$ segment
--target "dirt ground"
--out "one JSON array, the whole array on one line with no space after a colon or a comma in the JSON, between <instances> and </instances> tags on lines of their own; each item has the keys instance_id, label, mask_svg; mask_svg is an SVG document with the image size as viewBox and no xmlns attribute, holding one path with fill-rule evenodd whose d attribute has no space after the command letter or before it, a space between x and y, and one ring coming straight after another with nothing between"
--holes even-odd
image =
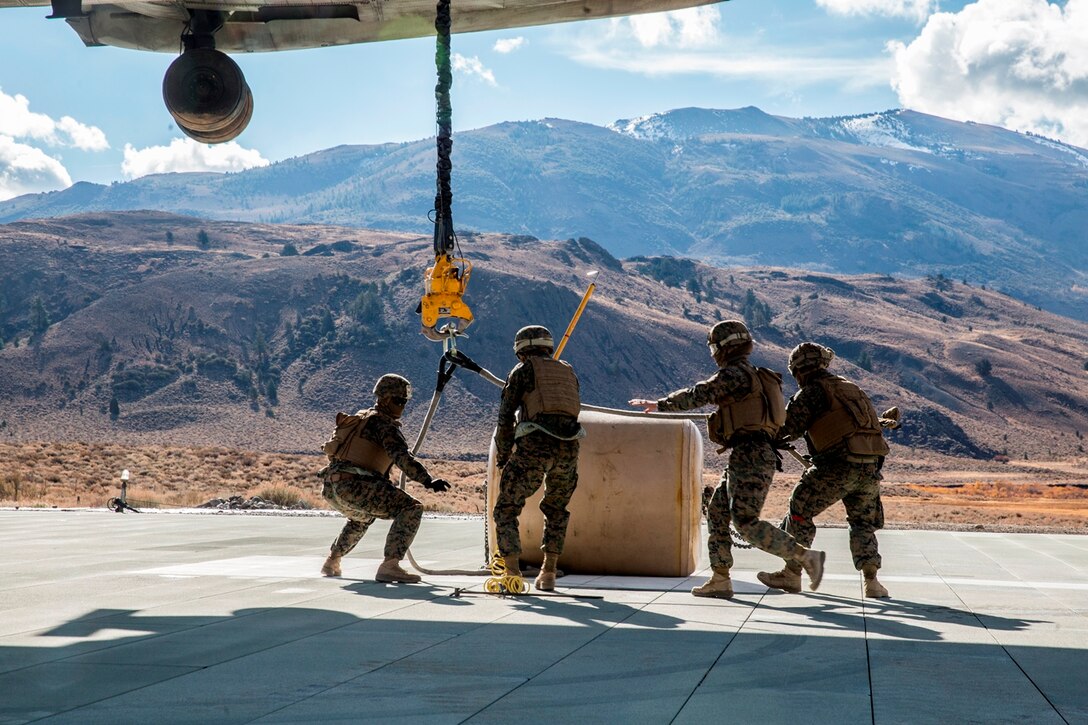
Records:
<instances>
[{"instance_id":1,"label":"dirt ground","mask_svg":"<svg viewBox=\"0 0 1088 725\"><path fill-rule=\"evenodd\" d=\"M324 508L317 471L325 464L320 456L244 451L212 447L133 447L109 444L43 443L0 444L0 506L51 507L102 507L120 491L120 471L129 469L128 498L133 505L148 507L194 506L214 498L258 495L287 503L298 499L315 508ZM934 528L999 531L1088 533L1088 458L1001 464L954 459L904 456L889 460L882 489L887 528ZM432 473L450 480L454 489L446 494L435 494L409 483L409 491L423 502L427 510L443 513L484 514L486 462L429 460ZM777 521L786 513L789 494L800 473L800 466L787 460L784 472L777 475L764 509L764 518ZM838 503L817 519L819 525L846 525L845 510ZM714 486L720 473L708 464L703 485Z\"/></svg>"}]
</instances>

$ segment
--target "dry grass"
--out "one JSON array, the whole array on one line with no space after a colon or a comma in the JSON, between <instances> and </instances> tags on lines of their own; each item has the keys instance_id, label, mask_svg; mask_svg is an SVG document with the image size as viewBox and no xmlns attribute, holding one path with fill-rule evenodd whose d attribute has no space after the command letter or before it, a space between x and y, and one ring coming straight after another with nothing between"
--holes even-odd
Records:
<instances>
[{"instance_id":1,"label":"dry grass","mask_svg":"<svg viewBox=\"0 0 1088 725\"><path fill-rule=\"evenodd\" d=\"M938 485L899 482L888 475L881 486L887 528L965 529L999 531L1088 533L1088 486L1063 482L1027 483L992 482L948 477L949 482ZM797 481L797 474L789 472L777 475L765 505L763 518L776 522L787 512L790 493ZM846 526L846 513L842 503L836 503L816 519L819 525ZM703 484L717 484L717 475L706 473Z\"/></svg>"},{"instance_id":2,"label":"dry grass","mask_svg":"<svg viewBox=\"0 0 1088 725\"><path fill-rule=\"evenodd\" d=\"M263 487L250 495L255 496L279 506L287 508L303 508L310 509L323 507L319 505L320 497L314 495L313 491L303 491L296 487L287 485L272 485Z\"/></svg>"},{"instance_id":3,"label":"dry grass","mask_svg":"<svg viewBox=\"0 0 1088 725\"><path fill-rule=\"evenodd\" d=\"M40 443L0 444L0 505L44 507L103 507L110 498L119 495L121 470L130 470L127 498L136 507L191 507L209 500L233 495L256 496L290 503L300 499L313 508L328 508L320 494L321 483L316 473L326 463L323 456L254 452L215 447L187 447L125 446L117 444L77 443ZM449 479L455 489L445 494L436 494L409 483L411 493L423 501L426 510L451 513L484 513L485 467L483 463L428 461L433 474Z\"/></svg>"},{"instance_id":4,"label":"dry grass","mask_svg":"<svg viewBox=\"0 0 1088 725\"><path fill-rule=\"evenodd\" d=\"M146 507L187 507L230 495L259 496L287 505L300 499L314 508L328 508L320 494L320 481L315 474L324 464L324 457L234 450L215 447L135 447L112 444L0 443L0 505L41 507L102 506L119 492L121 470L129 469L128 500L135 505ZM965 462L935 459L888 466L882 490L888 528L957 528L1024 531L1065 531L1088 534L1088 487L1079 475L1084 465L1070 466L1068 461L1058 461L1051 467L1037 461L1031 470L1002 467L990 481L963 467ZM431 473L451 481L454 489L441 495L410 483L409 489L431 512L484 514L486 495L486 463L427 460ZM764 509L764 518L774 521L782 517L799 472L792 466L776 477ZM840 502L818 518L821 525L845 525L845 511ZM719 473L708 464L703 485L716 485Z\"/></svg>"}]
</instances>

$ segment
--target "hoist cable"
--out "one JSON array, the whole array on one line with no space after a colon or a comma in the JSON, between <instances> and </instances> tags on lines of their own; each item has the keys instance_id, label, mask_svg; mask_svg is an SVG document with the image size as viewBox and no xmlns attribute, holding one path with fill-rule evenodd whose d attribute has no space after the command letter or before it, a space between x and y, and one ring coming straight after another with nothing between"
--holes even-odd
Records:
<instances>
[{"instance_id":1,"label":"hoist cable","mask_svg":"<svg viewBox=\"0 0 1088 725\"><path fill-rule=\"evenodd\" d=\"M438 80L435 87L437 132L436 136L437 158L437 170L436 193L434 205L435 216L434 249L436 256L450 253L455 247L456 242L453 230L451 177L452 165L451 157L452 147L452 106L450 93L452 77L450 31L451 27L450 0L438 0L436 10L436 49L435 58Z\"/></svg>"}]
</instances>

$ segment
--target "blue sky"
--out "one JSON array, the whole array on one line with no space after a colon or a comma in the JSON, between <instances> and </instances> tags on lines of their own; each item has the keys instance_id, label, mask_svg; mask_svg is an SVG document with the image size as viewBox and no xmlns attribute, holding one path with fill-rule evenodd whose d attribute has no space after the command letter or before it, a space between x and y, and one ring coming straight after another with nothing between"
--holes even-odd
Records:
<instances>
[{"instance_id":1,"label":"blue sky","mask_svg":"<svg viewBox=\"0 0 1088 725\"><path fill-rule=\"evenodd\" d=\"M453 36L453 51L458 57L453 94L455 132L503 121L559 117L598 124L687 106L730 108L753 105L772 113L791 116L847 115L905 106L948 117L1033 131L1088 146L1088 0L736 0L675 13ZM214 148L185 141L162 104L161 81L171 55L104 47L86 48L65 22L45 20L49 8L0 9L0 197L63 188L73 181L113 182L161 170L238 170L338 145L413 140L434 134L434 38L237 56L256 100L253 121L235 142Z\"/></svg>"}]
</instances>

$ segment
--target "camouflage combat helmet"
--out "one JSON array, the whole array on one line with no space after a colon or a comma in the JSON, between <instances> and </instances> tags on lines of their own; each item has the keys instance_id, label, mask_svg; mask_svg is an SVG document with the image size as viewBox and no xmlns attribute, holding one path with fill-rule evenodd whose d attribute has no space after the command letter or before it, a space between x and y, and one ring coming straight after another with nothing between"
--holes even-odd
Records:
<instances>
[{"instance_id":1,"label":"camouflage combat helmet","mask_svg":"<svg viewBox=\"0 0 1088 725\"><path fill-rule=\"evenodd\" d=\"M834 357L833 349L811 342L803 342L794 348L790 353L788 365L791 374L795 376L799 373L803 373L808 371L827 368Z\"/></svg>"},{"instance_id":2,"label":"camouflage combat helmet","mask_svg":"<svg viewBox=\"0 0 1088 725\"><path fill-rule=\"evenodd\" d=\"M406 399L410 399L412 395L412 389L410 381L400 375L392 374L385 374L376 382L373 392L376 398L382 398L397 397Z\"/></svg>"},{"instance_id":3,"label":"camouflage combat helmet","mask_svg":"<svg viewBox=\"0 0 1088 725\"><path fill-rule=\"evenodd\" d=\"M751 344L753 340L750 332L746 325L740 320L728 320L716 323L708 333L707 343L713 356L721 352L729 352L734 348L738 348Z\"/></svg>"},{"instance_id":4,"label":"camouflage combat helmet","mask_svg":"<svg viewBox=\"0 0 1088 725\"><path fill-rule=\"evenodd\" d=\"M527 348L540 347L554 349L554 343L551 332L545 327L537 325L530 325L522 328L515 334L513 350L517 354L529 349Z\"/></svg>"}]
</instances>

